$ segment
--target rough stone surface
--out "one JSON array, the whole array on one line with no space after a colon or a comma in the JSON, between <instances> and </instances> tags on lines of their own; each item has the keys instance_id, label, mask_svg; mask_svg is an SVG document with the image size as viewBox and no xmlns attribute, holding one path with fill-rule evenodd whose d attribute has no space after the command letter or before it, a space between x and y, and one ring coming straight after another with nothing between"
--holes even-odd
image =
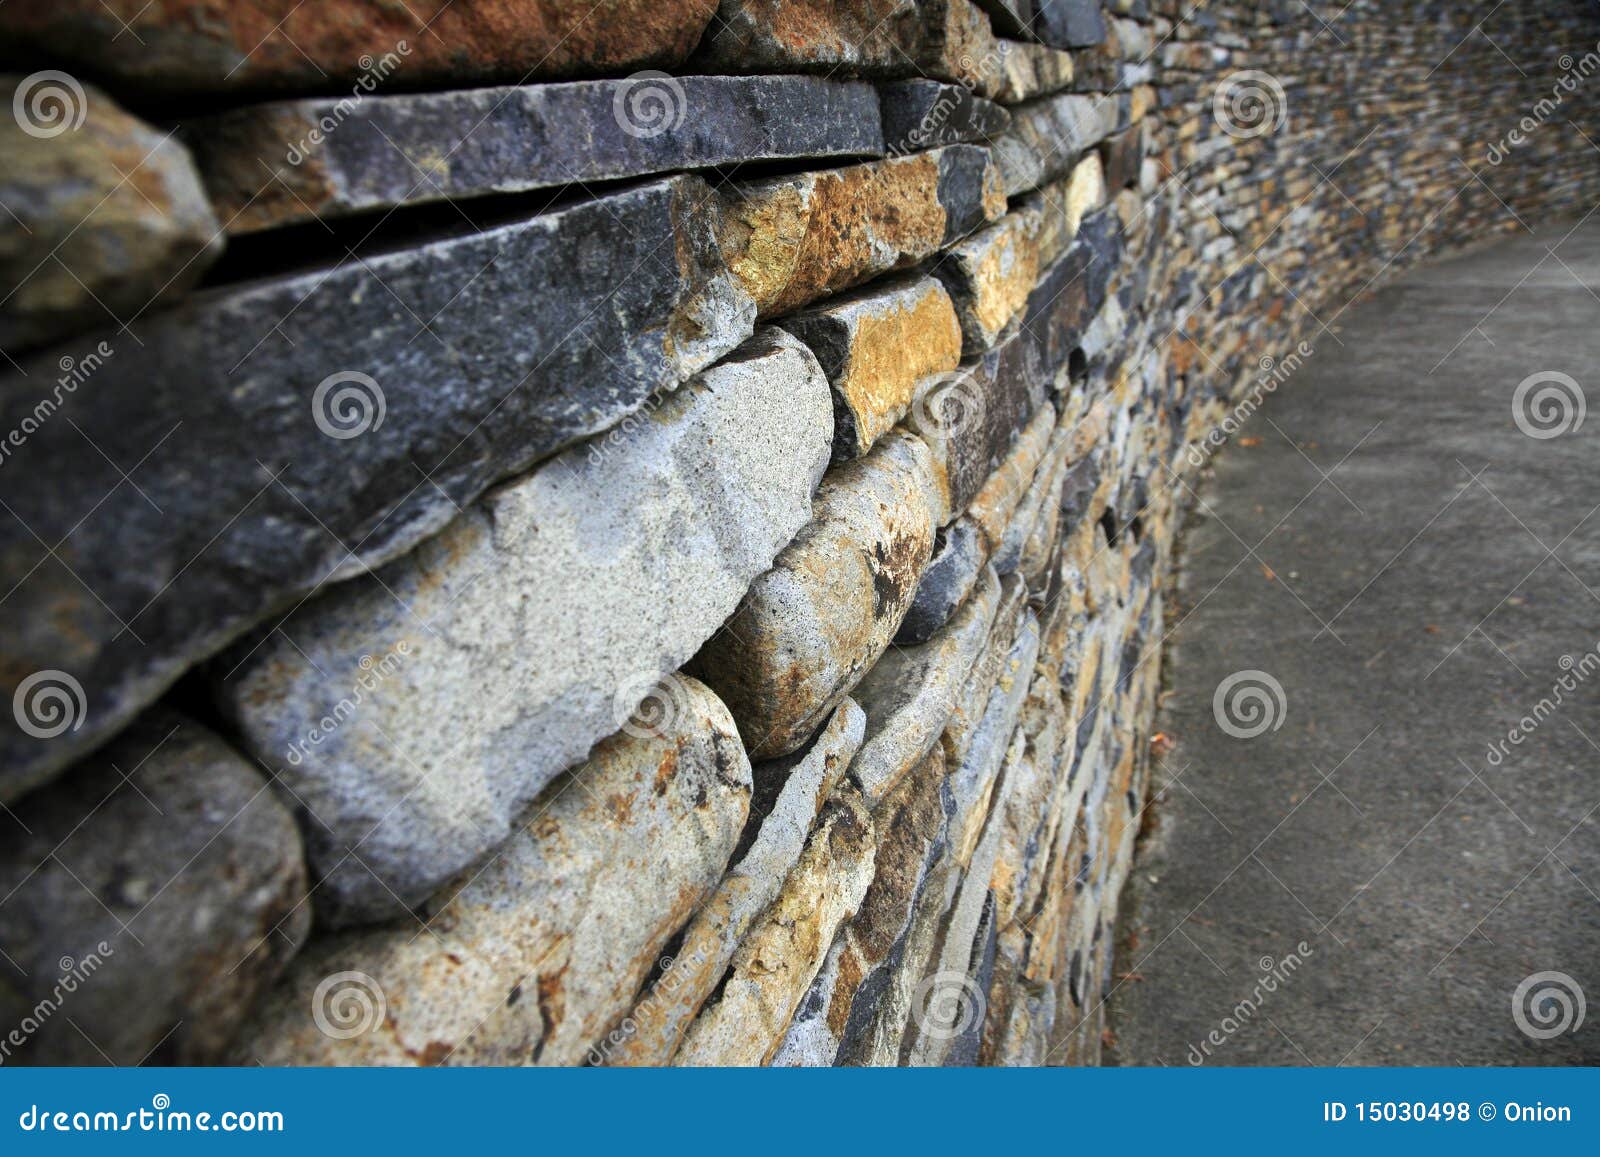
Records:
<instances>
[{"instance_id":1,"label":"rough stone surface","mask_svg":"<svg viewBox=\"0 0 1600 1157\"><path fill-rule=\"evenodd\" d=\"M653 413L488 494L436 538L375 574L343 584L284 619L266 639L241 644L241 658L223 657L217 694L248 752L279 773L296 800L316 818L308 829L311 864L324 877L316 898L322 917L336 924L399 914L504 838L519 811L557 774L635 714L651 725L681 709L681 687L670 676L735 609L746 589L810 517L810 499L826 465L830 409L825 382L809 350L783 331L764 329L749 344L673 393Z\"/></svg>"},{"instance_id":2,"label":"rough stone surface","mask_svg":"<svg viewBox=\"0 0 1600 1157\"><path fill-rule=\"evenodd\" d=\"M913 914L938 857L943 853L946 822L945 765L942 749L935 745L874 811L877 843L874 854L874 877L855 916L841 929L818 976L795 1012L785 1039L772 1061L773 1065L822 1066L838 1063L865 1040L880 996L905 948Z\"/></svg>"},{"instance_id":3,"label":"rough stone surface","mask_svg":"<svg viewBox=\"0 0 1600 1157\"><path fill-rule=\"evenodd\" d=\"M756 759L789 754L802 744L890 645L933 548L934 528L941 522L928 447L918 439L896 431L884 437L867 457L836 465L822 482L815 499L813 520L778 557L772 569L756 581L732 618L701 650L692 669L722 696L737 720L747 748Z\"/></svg>"},{"instance_id":4,"label":"rough stone surface","mask_svg":"<svg viewBox=\"0 0 1600 1157\"><path fill-rule=\"evenodd\" d=\"M50 90L31 78L0 76L0 102L26 111L0 120L0 277L0 349L10 354L81 329L129 323L149 309L174 300L193 286L222 249L219 225L202 189L188 151L179 142L124 112L97 88L84 88L82 102L27 111ZM93 343L81 343L76 359L90 352Z\"/></svg>"},{"instance_id":5,"label":"rough stone surface","mask_svg":"<svg viewBox=\"0 0 1600 1157\"><path fill-rule=\"evenodd\" d=\"M1040 216L1040 227L1037 235L1039 270L1045 270L1057 262L1078 235L1083 219L1105 202L1105 183L1102 165L1098 154L1090 153L1080 160L1067 178L1054 182L1030 196L1027 203L1037 208Z\"/></svg>"},{"instance_id":6,"label":"rough stone surface","mask_svg":"<svg viewBox=\"0 0 1600 1157\"><path fill-rule=\"evenodd\" d=\"M994 144L1005 154L1004 175L1006 193L1009 197L1068 175L1079 154L1126 126L1121 101L1116 97L1063 94L1011 107L1012 124L1005 137Z\"/></svg>"},{"instance_id":7,"label":"rough stone surface","mask_svg":"<svg viewBox=\"0 0 1600 1157\"><path fill-rule=\"evenodd\" d=\"M142 347L125 342L8 461L7 518L0 531L0 562L21 581L0 606L0 693L9 697L32 671L63 670L83 686L86 702L75 729L45 740L22 733L9 712L0 721L0 799L9 800L109 734L182 673L253 623L325 582L386 562L441 528L488 484L618 421L747 338L754 309L720 264L707 189L697 178L680 177L486 231L315 272L199 294L141 327ZM67 347L47 353L0 380L0 427L22 429ZM121 473L137 464L136 487Z\"/></svg>"},{"instance_id":8,"label":"rough stone surface","mask_svg":"<svg viewBox=\"0 0 1600 1157\"><path fill-rule=\"evenodd\" d=\"M781 1044L797 1006L812 983L841 923L854 915L873 878L875 837L873 821L858 792L847 785L839 787L826 803L804 851L775 902L736 953L720 993L691 1026L675 1059L679 1065L755 1065L768 1063Z\"/></svg>"},{"instance_id":9,"label":"rough stone surface","mask_svg":"<svg viewBox=\"0 0 1600 1157\"><path fill-rule=\"evenodd\" d=\"M1026 303L1039 275L1038 235L1042 225L1039 207L1030 205L1007 214L1003 219L943 253L933 271L945 285L958 311L965 352L972 357L992 347Z\"/></svg>"},{"instance_id":10,"label":"rough stone surface","mask_svg":"<svg viewBox=\"0 0 1600 1157\"><path fill-rule=\"evenodd\" d=\"M1077 236L1064 255L1044 273L1027 299L1021 326L1021 339L1035 346L1041 364L1056 367L1058 379L1069 373L1073 362L1072 351L1080 348L1108 293L1110 279L1122 255L1122 243L1115 216L1099 212L1088 217L1079 228Z\"/></svg>"},{"instance_id":11,"label":"rough stone surface","mask_svg":"<svg viewBox=\"0 0 1600 1157\"><path fill-rule=\"evenodd\" d=\"M15 0L7 5L3 23L16 52L48 56L130 85L166 93L342 91L365 78L400 88L515 81L676 66L690 53L716 8L716 0L601 0L577 6L564 0L476 0L468 5L444 0L411 0L397 5L376 5L364 0L255 0L249 4L228 0Z\"/></svg>"},{"instance_id":12,"label":"rough stone surface","mask_svg":"<svg viewBox=\"0 0 1600 1157\"><path fill-rule=\"evenodd\" d=\"M917 275L835 298L823 305L783 319L782 326L806 343L815 353L834 391L834 457L858 458L903 417L933 376L955 369L961 359L962 333L952 301L940 281Z\"/></svg>"},{"instance_id":13,"label":"rough stone surface","mask_svg":"<svg viewBox=\"0 0 1600 1157\"><path fill-rule=\"evenodd\" d=\"M953 770L962 766L974 741L974 736L989 706L991 695L1007 668L1007 657L1011 652L1023 622L1027 593L1024 585L1015 575L1002 578L1001 595L981 661L971 669L959 692L941 737L941 743Z\"/></svg>"},{"instance_id":14,"label":"rough stone surface","mask_svg":"<svg viewBox=\"0 0 1600 1157\"><path fill-rule=\"evenodd\" d=\"M1100 43L1106 37L1106 25L1099 0L1018 0L1031 8L1030 30L1043 42L1061 48L1074 48L1092 46Z\"/></svg>"},{"instance_id":15,"label":"rough stone surface","mask_svg":"<svg viewBox=\"0 0 1600 1157\"><path fill-rule=\"evenodd\" d=\"M1073 86L1076 70L1073 55L1045 45L1023 42L1003 42L1004 51L999 60L1000 74L994 98L1006 105L1020 104Z\"/></svg>"},{"instance_id":16,"label":"rough stone surface","mask_svg":"<svg viewBox=\"0 0 1600 1157\"><path fill-rule=\"evenodd\" d=\"M1013 441L1045 400L1044 377L1035 343L1018 336L1007 340L962 367L927 393L907 417L907 426L931 448L936 478L947 510L954 516L965 510L1007 454Z\"/></svg>"},{"instance_id":17,"label":"rough stone surface","mask_svg":"<svg viewBox=\"0 0 1600 1157\"><path fill-rule=\"evenodd\" d=\"M730 187L722 193L725 208L722 247L729 268L756 303L762 318L781 314L885 272L914 265L1005 212L1006 200L988 150L975 145L957 145L906 157Z\"/></svg>"},{"instance_id":18,"label":"rough stone surface","mask_svg":"<svg viewBox=\"0 0 1600 1157\"><path fill-rule=\"evenodd\" d=\"M947 623L968 597L982 573L986 558L982 540L972 522L962 517L939 530L932 556L895 639L896 646L909 646L926 642Z\"/></svg>"},{"instance_id":19,"label":"rough stone surface","mask_svg":"<svg viewBox=\"0 0 1600 1157\"><path fill-rule=\"evenodd\" d=\"M520 817L516 833L482 864L466 872L418 914L385 926L327 936L307 948L238 1039L234 1058L238 1063L374 1065L579 1064L602 1034L624 1012L670 937L712 892L721 877L749 811L751 768L725 708L701 683L680 676L680 711L656 732L618 733L597 746L587 763L563 775ZM364 1007L340 1003L338 973L363 973ZM317 1012L340 1033L331 1036L317 1023Z\"/></svg>"},{"instance_id":20,"label":"rough stone surface","mask_svg":"<svg viewBox=\"0 0 1600 1157\"><path fill-rule=\"evenodd\" d=\"M997 86L992 71L982 65L999 50L987 15L970 0L925 0L913 5L897 0L866 0L845 6L829 0L723 0L695 59L707 71L823 72L889 78L921 75L967 86L982 96L992 96Z\"/></svg>"},{"instance_id":21,"label":"rough stone surface","mask_svg":"<svg viewBox=\"0 0 1600 1157\"><path fill-rule=\"evenodd\" d=\"M250 105L186 128L217 211L234 233L443 199L454 200L747 162L881 155L885 151L875 92L866 83L799 77L646 77L404 95L289 101Z\"/></svg>"},{"instance_id":22,"label":"rough stone surface","mask_svg":"<svg viewBox=\"0 0 1600 1157\"><path fill-rule=\"evenodd\" d=\"M993 571L986 571L962 609L931 641L915 647L891 647L854 690L867 718L866 739L849 772L870 805L875 807L926 754L937 743L968 674L983 652L1000 598L1000 580Z\"/></svg>"},{"instance_id":23,"label":"rough stone surface","mask_svg":"<svg viewBox=\"0 0 1600 1157\"><path fill-rule=\"evenodd\" d=\"M671 965L662 971L628 1017L590 1055L591 1062L618 1065L662 1065L673 1059L692 1021L721 978L747 933L775 899L804 850L807 836L825 801L840 783L863 739L866 717L853 699L846 697L812 746L798 758L756 765L752 770L754 790L750 814L734 865L686 929Z\"/></svg>"},{"instance_id":24,"label":"rough stone surface","mask_svg":"<svg viewBox=\"0 0 1600 1157\"><path fill-rule=\"evenodd\" d=\"M255 769L207 729L160 707L145 714L109 745L56 784L32 794L0 820L6 831L0 871L0 948L8 964L0 980L0 1016L11 1029L38 1015L38 1028L8 1060L39 1064L218 1063L251 1003L266 990L304 941L311 922L299 836L289 813Z\"/></svg>"},{"instance_id":25,"label":"rough stone surface","mask_svg":"<svg viewBox=\"0 0 1600 1157\"><path fill-rule=\"evenodd\" d=\"M918 78L878 85L884 148L891 153L913 152L963 142L984 142L1003 133L1010 123L1009 114L1001 106L975 95L969 87Z\"/></svg>"},{"instance_id":26,"label":"rough stone surface","mask_svg":"<svg viewBox=\"0 0 1600 1157\"><path fill-rule=\"evenodd\" d=\"M1055 409L1047 403L1021 433L1005 459L968 507L968 513L986 544L990 555L997 558L1018 507L1022 504L1050 446L1055 426ZM1005 568L1006 574L1016 565L1014 557Z\"/></svg>"}]
</instances>

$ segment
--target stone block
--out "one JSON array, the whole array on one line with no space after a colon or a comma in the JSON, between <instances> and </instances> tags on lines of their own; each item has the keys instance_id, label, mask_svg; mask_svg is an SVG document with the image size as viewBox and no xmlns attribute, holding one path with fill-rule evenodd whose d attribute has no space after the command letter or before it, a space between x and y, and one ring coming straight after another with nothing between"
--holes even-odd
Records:
<instances>
[{"instance_id":1,"label":"stone block","mask_svg":"<svg viewBox=\"0 0 1600 1157\"><path fill-rule=\"evenodd\" d=\"M930 453L923 441L898 431L885 436L866 457L835 465L816 493L813 520L778 557L772 569L757 580L723 630L706 642L691 669L719 692L737 720L747 747L755 758L773 758L798 749L880 657L896 633L930 555L940 515Z\"/></svg>"},{"instance_id":2,"label":"stone block","mask_svg":"<svg viewBox=\"0 0 1600 1157\"><path fill-rule=\"evenodd\" d=\"M919 78L878 85L884 148L891 154L914 152L964 142L984 142L1003 133L1010 123L1009 114L999 105L976 95L966 86Z\"/></svg>"},{"instance_id":3,"label":"stone block","mask_svg":"<svg viewBox=\"0 0 1600 1157\"><path fill-rule=\"evenodd\" d=\"M919 392L931 384L930 378L955 369L961 359L962 335L956 312L944 287L931 277L915 276L864 289L783 319L782 327L805 342L816 355L832 387L834 400L833 444L835 458L853 458L863 455L906 414Z\"/></svg>"},{"instance_id":4,"label":"stone block","mask_svg":"<svg viewBox=\"0 0 1600 1157\"><path fill-rule=\"evenodd\" d=\"M200 293L140 325L140 344L113 339L115 352L41 424L34 412L70 345L44 352L0 380L0 428L33 431L7 462L9 516L0 530L0 565L21 580L0 607L1 693L10 698L30 672L70 676L81 700L71 725L43 739L0 717L0 801L9 801L109 735L194 664L264 617L328 583L383 564L438 531L487 486L621 420L735 347L751 333L754 307L720 263L710 191L696 178L678 176L553 213L324 269Z\"/></svg>"},{"instance_id":5,"label":"stone block","mask_svg":"<svg viewBox=\"0 0 1600 1157\"><path fill-rule=\"evenodd\" d=\"M828 453L831 407L824 378L809 351L786 332L765 328L734 355L667 396L654 412L486 494L442 533L379 572L329 589L218 666L217 696L245 745L317 819L308 829L310 860L323 879L316 898L322 918L336 924L398 915L506 837L516 816L554 776L619 727L655 726L683 709L684 690L670 674L735 610L746 590L807 520Z\"/></svg>"},{"instance_id":6,"label":"stone block","mask_svg":"<svg viewBox=\"0 0 1600 1157\"><path fill-rule=\"evenodd\" d=\"M237 1040L232 1062L274 1065L576 1065L628 1008L669 940L716 888L748 816L751 769L726 709L703 685L684 677L680 712L657 729L618 733L597 746L585 764L561 776L518 820L516 833L503 845L420 910L392 924L324 936L307 947Z\"/></svg>"},{"instance_id":7,"label":"stone block","mask_svg":"<svg viewBox=\"0 0 1600 1157\"><path fill-rule=\"evenodd\" d=\"M185 126L210 194L231 234L446 199L454 200L751 162L883 155L877 93L866 83L797 76L723 77L645 75L631 78L351 98L331 97L250 105Z\"/></svg>"},{"instance_id":8,"label":"stone block","mask_svg":"<svg viewBox=\"0 0 1600 1157\"><path fill-rule=\"evenodd\" d=\"M988 151L975 145L957 145L889 160L733 186L721 194L725 205L722 247L729 269L754 299L762 318L782 314L890 271L916 265L1005 212L1006 200Z\"/></svg>"}]
</instances>

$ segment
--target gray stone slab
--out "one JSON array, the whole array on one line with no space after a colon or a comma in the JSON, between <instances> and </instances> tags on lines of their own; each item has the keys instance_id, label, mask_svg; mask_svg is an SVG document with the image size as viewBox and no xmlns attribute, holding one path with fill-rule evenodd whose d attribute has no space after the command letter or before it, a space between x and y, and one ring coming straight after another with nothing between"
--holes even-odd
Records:
<instances>
[{"instance_id":1,"label":"gray stone slab","mask_svg":"<svg viewBox=\"0 0 1600 1157\"><path fill-rule=\"evenodd\" d=\"M801 76L671 76L646 74L629 78L414 94L328 98L251 105L187 125L185 130L219 214L233 233L418 203L621 179L670 171L766 161L883 155L878 95L866 83Z\"/></svg>"},{"instance_id":2,"label":"gray stone slab","mask_svg":"<svg viewBox=\"0 0 1600 1157\"><path fill-rule=\"evenodd\" d=\"M382 564L438 530L486 486L615 423L735 347L752 331L754 309L720 263L709 191L697 178L680 176L550 214L303 274L202 293L140 326L141 345L108 337L116 352L41 422L34 414L71 346L49 350L0 380L0 428L30 432L7 459L6 517L0 524L0 566L21 581L0 606L0 652L8 657L0 692L8 699L35 672L65 674L76 688L73 718L62 727L24 731L10 712L0 717L0 799L11 800L102 740L181 674L259 619L327 582Z\"/></svg>"},{"instance_id":3,"label":"gray stone slab","mask_svg":"<svg viewBox=\"0 0 1600 1157\"><path fill-rule=\"evenodd\" d=\"M1010 124L1009 114L1002 106L978 96L968 87L920 78L878 85L884 146L889 153L910 152L963 142L984 142L1003 133Z\"/></svg>"}]
</instances>

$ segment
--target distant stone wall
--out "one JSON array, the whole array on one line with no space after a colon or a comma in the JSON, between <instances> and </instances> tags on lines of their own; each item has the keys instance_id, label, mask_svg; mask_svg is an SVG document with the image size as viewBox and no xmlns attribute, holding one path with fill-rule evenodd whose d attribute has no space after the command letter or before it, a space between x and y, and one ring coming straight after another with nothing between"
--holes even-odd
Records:
<instances>
[{"instance_id":1,"label":"distant stone wall","mask_svg":"<svg viewBox=\"0 0 1600 1157\"><path fill-rule=\"evenodd\" d=\"M231 4L213 0L8 0L0 14L12 116L0 125L0 578L0 832L0 1062L329 1064L1084 1064L1098 1060L1116 907L1145 804L1173 536L1199 470L1256 404L1311 358L1339 358L1339 317L1359 295L1432 253L1591 209L1600 195L1600 16L1594 5L1036 0L514 0Z\"/></svg>"}]
</instances>

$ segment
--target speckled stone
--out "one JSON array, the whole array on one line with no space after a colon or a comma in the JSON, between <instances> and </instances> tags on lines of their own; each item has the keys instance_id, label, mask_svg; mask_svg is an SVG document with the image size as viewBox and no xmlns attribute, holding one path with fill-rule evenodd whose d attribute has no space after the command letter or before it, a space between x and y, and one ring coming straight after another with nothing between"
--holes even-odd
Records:
<instances>
[{"instance_id":1,"label":"speckled stone","mask_svg":"<svg viewBox=\"0 0 1600 1157\"><path fill-rule=\"evenodd\" d=\"M693 679L680 677L680 711L654 732L620 733L599 744L584 765L562 776L520 817L512 838L420 910L389 925L321 937L305 950L239 1037L232 1061L276 1065L575 1065L627 1009L673 934L713 892L738 841L749 807L752 774L729 715L713 694Z\"/></svg>"},{"instance_id":2,"label":"speckled stone","mask_svg":"<svg viewBox=\"0 0 1600 1157\"><path fill-rule=\"evenodd\" d=\"M382 918L415 904L506 836L517 813L560 771L582 759L594 742L627 724L637 707L647 723L680 710L681 690L669 677L737 607L744 592L806 521L827 459L831 411L825 380L807 348L783 331L764 328L749 344L664 399L653 413L491 492L437 537L377 574L342 584L287 617L271 635L221 663L217 694L248 752L273 769L318 820L308 828L311 862L324 878L316 896L319 913L332 924Z\"/></svg>"}]
</instances>

